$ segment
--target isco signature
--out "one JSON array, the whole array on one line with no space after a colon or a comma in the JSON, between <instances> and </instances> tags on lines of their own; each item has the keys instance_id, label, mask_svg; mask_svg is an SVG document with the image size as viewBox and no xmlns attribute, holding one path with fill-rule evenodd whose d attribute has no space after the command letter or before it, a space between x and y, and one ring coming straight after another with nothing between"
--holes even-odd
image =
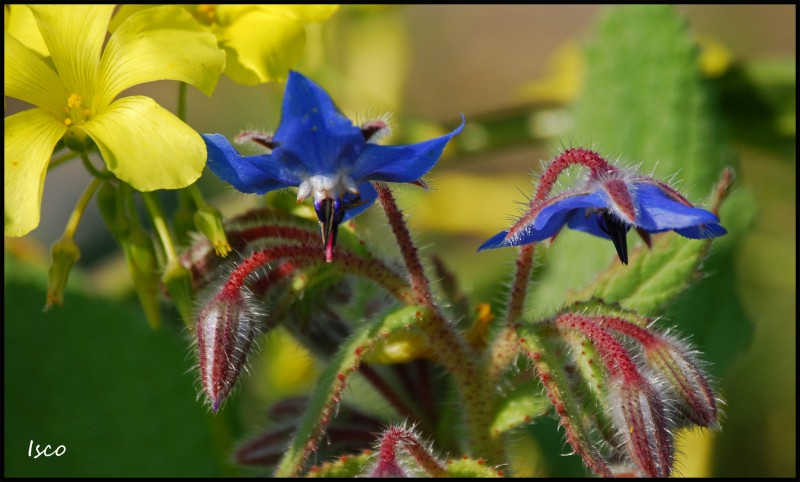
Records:
<instances>
[{"instance_id":1,"label":"isco signature","mask_svg":"<svg viewBox=\"0 0 800 482\"><path fill-rule=\"evenodd\" d=\"M46 445L43 449L40 450L40 446L38 443L34 448L34 443L32 439L29 445L28 456L35 459L41 457L39 456L50 457L54 456L58 457L62 456L66 451L66 447L62 445L57 446L54 451L50 445Z\"/></svg>"}]
</instances>

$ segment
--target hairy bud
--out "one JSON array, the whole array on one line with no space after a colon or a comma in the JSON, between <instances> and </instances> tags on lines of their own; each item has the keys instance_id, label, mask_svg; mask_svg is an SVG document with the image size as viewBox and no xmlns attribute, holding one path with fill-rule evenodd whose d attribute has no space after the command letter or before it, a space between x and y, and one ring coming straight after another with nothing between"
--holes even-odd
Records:
<instances>
[{"instance_id":1,"label":"hairy bud","mask_svg":"<svg viewBox=\"0 0 800 482\"><path fill-rule=\"evenodd\" d=\"M212 411L216 412L227 397L238 378L245 363L255 337L258 333L257 319L259 315L252 302L239 290L231 290L223 289L201 310L197 318L196 333L200 375L203 389L211 405Z\"/></svg>"},{"instance_id":2,"label":"hairy bud","mask_svg":"<svg viewBox=\"0 0 800 482\"><path fill-rule=\"evenodd\" d=\"M657 337L653 342L643 346L648 363L661 375L674 390L678 397L678 407L681 413L692 422L698 425L706 427L716 427L718 413L716 399L706 375L694 357L691 350L685 347L683 343L662 337Z\"/></svg>"},{"instance_id":3,"label":"hairy bud","mask_svg":"<svg viewBox=\"0 0 800 482\"><path fill-rule=\"evenodd\" d=\"M623 380L614 380L609 395L609 407L612 407L613 420L632 460L647 477L670 477L673 459L673 450L662 400L654 388L641 376L638 380L627 378Z\"/></svg>"}]
</instances>

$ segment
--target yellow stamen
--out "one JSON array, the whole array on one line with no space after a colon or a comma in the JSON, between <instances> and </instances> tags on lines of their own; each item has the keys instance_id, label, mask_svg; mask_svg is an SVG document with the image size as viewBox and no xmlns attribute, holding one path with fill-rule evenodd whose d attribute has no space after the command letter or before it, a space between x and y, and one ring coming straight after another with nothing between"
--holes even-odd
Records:
<instances>
[{"instance_id":1,"label":"yellow stamen","mask_svg":"<svg viewBox=\"0 0 800 482\"><path fill-rule=\"evenodd\" d=\"M81 95L76 93L71 93L67 99L66 106L63 110L70 118L64 121L64 123L69 126L76 125L81 125L85 124L92 113L90 106L83 105L83 99Z\"/></svg>"},{"instance_id":2,"label":"yellow stamen","mask_svg":"<svg viewBox=\"0 0 800 482\"><path fill-rule=\"evenodd\" d=\"M198 17L203 14L206 18L205 19L208 23L212 23L215 19L216 15L216 4L200 4L197 8Z\"/></svg>"},{"instance_id":3,"label":"yellow stamen","mask_svg":"<svg viewBox=\"0 0 800 482\"><path fill-rule=\"evenodd\" d=\"M69 96L67 103L68 108L80 107L82 100L81 96L75 93L74 93Z\"/></svg>"}]
</instances>

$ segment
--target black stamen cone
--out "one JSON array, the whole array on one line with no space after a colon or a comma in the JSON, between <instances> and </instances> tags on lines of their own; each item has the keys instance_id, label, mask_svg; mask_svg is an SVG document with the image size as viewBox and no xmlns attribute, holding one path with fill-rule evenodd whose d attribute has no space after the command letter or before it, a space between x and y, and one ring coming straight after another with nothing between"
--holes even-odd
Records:
<instances>
[{"instance_id":1,"label":"black stamen cone","mask_svg":"<svg viewBox=\"0 0 800 482\"><path fill-rule=\"evenodd\" d=\"M602 213L599 224L600 228L607 234L609 235L616 249L619 258L623 264L628 264L627 239L627 232L630 226L623 222L607 211Z\"/></svg>"},{"instance_id":2,"label":"black stamen cone","mask_svg":"<svg viewBox=\"0 0 800 482\"><path fill-rule=\"evenodd\" d=\"M335 203L333 199L325 199L320 202L320 207L319 211L322 233L322 240L326 250L333 247L335 244L339 221L337 218L335 210Z\"/></svg>"}]
</instances>

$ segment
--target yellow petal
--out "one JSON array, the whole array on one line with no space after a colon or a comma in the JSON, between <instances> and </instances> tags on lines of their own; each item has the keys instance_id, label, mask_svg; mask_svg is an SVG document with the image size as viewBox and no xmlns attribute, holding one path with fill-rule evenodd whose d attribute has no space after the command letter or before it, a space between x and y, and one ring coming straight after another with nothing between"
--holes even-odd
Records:
<instances>
[{"instance_id":1,"label":"yellow petal","mask_svg":"<svg viewBox=\"0 0 800 482\"><path fill-rule=\"evenodd\" d=\"M67 129L63 123L59 122L48 112L38 108L34 108L4 118L4 207L5 215L4 236L23 236L38 226L40 217L41 201L46 170L55 145Z\"/></svg>"},{"instance_id":2,"label":"yellow petal","mask_svg":"<svg viewBox=\"0 0 800 482\"><path fill-rule=\"evenodd\" d=\"M67 88L90 100L94 93L97 70L109 20L115 5L30 5L57 70Z\"/></svg>"},{"instance_id":3,"label":"yellow petal","mask_svg":"<svg viewBox=\"0 0 800 482\"><path fill-rule=\"evenodd\" d=\"M216 37L199 25L195 19L182 7L172 5L144 9L131 15L117 29L111 37L102 58L100 70L101 86L97 105L107 105L122 91L134 85L157 80L178 80L194 85L207 95L212 93L225 63L225 54L217 45Z\"/></svg>"},{"instance_id":4,"label":"yellow petal","mask_svg":"<svg viewBox=\"0 0 800 482\"><path fill-rule=\"evenodd\" d=\"M108 31L112 33L130 16L142 10L149 8L152 8L156 5L140 4L127 4L125 5L120 5L109 22Z\"/></svg>"},{"instance_id":5,"label":"yellow petal","mask_svg":"<svg viewBox=\"0 0 800 482\"><path fill-rule=\"evenodd\" d=\"M228 26L220 29L217 33L221 45L227 54L226 74L239 84L254 85L265 82L285 79L289 69L299 61L306 42L306 35L302 24L288 17L278 16L258 10L248 10Z\"/></svg>"},{"instance_id":6,"label":"yellow petal","mask_svg":"<svg viewBox=\"0 0 800 482\"><path fill-rule=\"evenodd\" d=\"M150 191L160 189L175 189L188 186L200 177L206 161L206 147L200 135L171 113L160 106L152 98L141 96L132 96L117 100L101 113L82 126L96 143L109 169L120 179L126 182L139 191Z\"/></svg>"},{"instance_id":7,"label":"yellow petal","mask_svg":"<svg viewBox=\"0 0 800 482\"><path fill-rule=\"evenodd\" d=\"M60 111L62 106L66 107L68 93L57 73L37 54L8 33L4 33L4 94L9 97L13 97L46 109L55 115L66 114Z\"/></svg>"},{"instance_id":8,"label":"yellow petal","mask_svg":"<svg viewBox=\"0 0 800 482\"><path fill-rule=\"evenodd\" d=\"M47 48L41 33L30 9L24 5L8 5L6 30L24 45L42 56L49 56L49 52Z\"/></svg>"},{"instance_id":9,"label":"yellow petal","mask_svg":"<svg viewBox=\"0 0 800 482\"><path fill-rule=\"evenodd\" d=\"M233 4L229 5L223 4L215 5L215 7L208 11L213 11L214 21L220 26L225 27L233 23L241 16L248 12L260 8L256 5L251 5Z\"/></svg>"},{"instance_id":10,"label":"yellow petal","mask_svg":"<svg viewBox=\"0 0 800 482\"><path fill-rule=\"evenodd\" d=\"M312 5L290 4L288 5L259 5L259 8L263 11L278 15L290 17L305 23L321 22L326 20L332 16L338 9L340 5Z\"/></svg>"}]
</instances>

